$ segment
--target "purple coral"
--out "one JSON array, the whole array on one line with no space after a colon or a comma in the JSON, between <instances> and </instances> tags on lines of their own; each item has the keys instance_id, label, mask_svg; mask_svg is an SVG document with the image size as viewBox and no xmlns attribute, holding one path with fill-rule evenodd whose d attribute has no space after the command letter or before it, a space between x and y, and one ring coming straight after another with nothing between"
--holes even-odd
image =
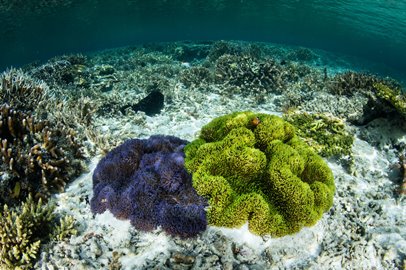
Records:
<instances>
[{"instance_id":1,"label":"purple coral","mask_svg":"<svg viewBox=\"0 0 406 270\"><path fill-rule=\"evenodd\" d=\"M194 236L206 229L207 223L204 209L207 205L206 200L198 195L192 186L191 176L184 167L184 157L183 149L187 141L171 136L156 135L144 140L136 139L128 140L118 147L109 152L98 164L93 175L93 188L94 194L91 200L91 211L96 214L104 213L108 208L117 219L129 219L134 227L140 230L151 231L159 226L169 234L184 238Z\"/></svg>"}]
</instances>

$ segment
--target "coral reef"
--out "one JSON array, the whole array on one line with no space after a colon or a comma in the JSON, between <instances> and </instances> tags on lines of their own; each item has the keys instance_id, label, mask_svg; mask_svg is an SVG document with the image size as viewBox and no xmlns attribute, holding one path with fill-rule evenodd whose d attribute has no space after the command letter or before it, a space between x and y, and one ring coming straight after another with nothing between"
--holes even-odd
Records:
<instances>
[{"instance_id":1,"label":"coral reef","mask_svg":"<svg viewBox=\"0 0 406 270\"><path fill-rule=\"evenodd\" d=\"M341 73L334 76L328 86L328 90L332 93L336 95L345 95L350 97L359 92L366 94L371 94L373 91L373 85L379 80L374 76L366 74L349 71L347 72Z\"/></svg>"},{"instance_id":2,"label":"coral reef","mask_svg":"<svg viewBox=\"0 0 406 270\"><path fill-rule=\"evenodd\" d=\"M206 226L206 220L205 211L206 201L193 190L191 178L184 167L184 155L182 151L184 146L188 142L175 137L156 135L144 140L134 139L128 140L118 147L109 152L98 164L93 175L93 188L94 194L91 200L91 211L97 215L109 209L117 219L130 219L132 225L138 230L151 231L159 226L169 234L184 237L192 237L205 230Z\"/></svg>"},{"instance_id":3,"label":"coral reef","mask_svg":"<svg viewBox=\"0 0 406 270\"><path fill-rule=\"evenodd\" d=\"M86 64L87 60L85 56L81 55L69 55L55 58L42 65L34 67L29 70L30 75L43 81L49 86L53 88L66 86L70 84L74 84L77 86L83 86L85 85L84 81L87 80L88 75Z\"/></svg>"},{"instance_id":4,"label":"coral reef","mask_svg":"<svg viewBox=\"0 0 406 270\"><path fill-rule=\"evenodd\" d=\"M406 196L406 155L401 155L399 159L399 163L402 175L402 179L399 190L399 194L402 196Z\"/></svg>"},{"instance_id":5,"label":"coral reef","mask_svg":"<svg viewBox=\"0 0 406 270\"><path fill-rule=\"evenodd\" d=\"M284 114L284 119L295 126L297 135L299 136L320 155L324 157L339 156L351 156L352 152L351 148L355 137L346 130L344 121L338 118L318 113L313 114L292 112L290 113Z\"/></svg>"},{"instance_id":6,"label":"coral reef","mask_svg":"<svg viewBox=\"0 0 406 270\"><path fill-rule=\"evenodd\" d=\"M0 75L0 93L1 101L0 105L6 103L15 109L26 111L32 111L41 104L44 100L45 95L49 90L48 86L42 81L36 80L29 76L20 69L10 69Z\"/></svg>"},{"instance_id":7,"label":"coral reef","mask_svg":"<svg viewBox=\"0 0 406 270\"><path fill-rule=\"evenodd\" d=\"M406 120L406 94L402 94L400 89L392 88L382 83L378 82L373 84L374 88L376 89L376 93L378 97L384 100L390 104L390 106L394 108L400 115L402 117Z\"/></svg>"},{"instance_id":8,"label":"coral reef","mask_svg":"<svg viewBox=\"0 0 406 270\"><path fill-rule=\"evenodd\" d=\"M356 117L349 113L346 116L347 120L356 125L364 125L377 118L383 117L388 118L393 118L397 114L404 118L406 114L406 99L404 94L401 94L401 87L399 83L389 78L381 78L363 73L349 72L339 74L335 75L332 79L328 81L326 85L329 92L340 97L345 96L354 103L360 100L364 100L362 106L360 109L360 114Z\"/></svg>"},{"instance_id":9,"label":"coral reef","mask_svg":"<svg viewBox=\"0 0 406 270\"><path fill-rule=\"evenodd\" d=\"M226 55L233 55L240 54L242 50L241 49L240 47L235 44L231 42L220 40L222 41L218 41L213 44L212 45L209 51L207 58L210 62L216 62L221 56Z\"/></svg>"},{"instance_id":10,"label":"coral reef","mask_svg":"<svg viewBox=\"0 0 406 270\"><path fill-rule=\"evenodd\" d=\"M36 199L40 197L45 200L51 193L63 190L66 183L79 174L84 168L83 163L82 144L76 140L76 133L62 121L50 121L53 115L52 111L57 111L52 96L51 91L44 82L36 80L21 70L11 69L0 76L0 92L2 98L0 102L0 179L0 204L6 203L12 205L24 199L30 194Z\"/></svg>"},{"instance_id":11,"label":"coral reef","mask_svg":"<svg viewBox=\"0 0 406 270\"><path fill-rule=\"evenodd\" d=\"M42 244L51 239L56 239L61 240L71 235L77 233L73 227L74 218L67 216L63 219L59 219L54 213L54 205L50 204L43 205L41 199L36 203L30 195L25 202L19 207L14 210L10 209L7 205L4 205L2 214L0 212L0 265L1 269L31 269L39 253Z\"/></svg>"},{"instance_id":12,"label":"coral reef","mask_svg":"<svg viewBox=\"0 0 406 270\"><path fill-rule=\"evenodd\" d=\"M269 234L273 236L281 236L297 232L304 226L314 225L317 221L332 205L335 188L333 175L326 163L295 135L294 127L277 116L250 112L238 112L216 118L202 128L200 137L185 147L185 166L193 175L193 185L199 195L203 196L209 200L208 217L209 224L217 226L234 227L239 227L248 221L248 225L251 232L261 235Z\"/></svg>"},{"instance_id":13,"label":"coral reef","mask_svg":"<svg viewBox=\"0 0 406 270\"><path fill-rule=\"evenodd\" d=\"M213 82L214 79L210 69L200 66L195 66L197 67L193 67L182 70L180 74L180 80L185 86L190 87L203 86Z\"/></svg>"},{"instance_id":14,"label":"coral reef","mask_svg":"<svg viewBox=\"0 0 406 270\"><path fill-rule=\"evenodd\" d=\"M269 91L277 92L281 92L284 88L287 79L288 73L284 72L280 65L273 60L259 61L250 56L242 55L230 55L226 54L218 58L215 65L215 81L218 83L224 83L244 89L246 93L265 93Z\"/></svg>"},{"instance_id":15,"label":"coral reef","mask_svg":"<svg viewBox=\"0 0 406 270\"><path fill-rule=\"evenodd\" d=\"M293 61L305 62L309 62L314 60L318 58L318 56L311 50L307 48L301 47L294 50L289 53L288 54L286 58Z\"/></svg>"},{"instance_id":16,"label":"coral reef","mask_svg":"<svg viewBox=\"0 0 406 270\"><path fill-rule=\"evenodd\" d=\"M71 216L67 215L65 216L59 220L59 226L56 226L51 234L51 238L56 240L58 241L62 241L66 239L72 235L76 235L77 234L76 223L75 219Z\"/></svg>"},{"instance_id":17,"label":"coral reef","mask_svg":"<svg viewBox=\"0 0 406 270\"><path fill-rule=\"evenodd\" d=\"M45 199L49 197L52 192L62 191L67 182L79 173L83 168L80 159L82 159L81 146L75 139L75 133L71 130L59 125L55 126L45 120L37 120L29 113L25 113L18 110L13 110L9 105L4 105L0 107L0 129L1 149L0 154L1 158L0 162L1 174L1 195L0 202L3 203L13 204L26 197L30 194Z\"/></svg>"}]
</instances>

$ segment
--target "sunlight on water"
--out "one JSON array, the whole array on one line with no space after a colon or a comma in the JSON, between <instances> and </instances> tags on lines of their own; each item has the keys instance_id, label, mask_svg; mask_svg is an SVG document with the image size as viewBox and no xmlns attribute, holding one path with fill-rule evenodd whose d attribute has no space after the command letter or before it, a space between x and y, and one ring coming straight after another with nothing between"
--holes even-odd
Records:
<instances>
[{"instance_id":1,"label":"sunlight on water","mask_svg":"<svg viewBox=\"0 0 406 270\"><path fill-rule=\"evenodd\" d=\"M151 41L231 39L266 41L312 47L361 57L376 63L386 73L393 73L398 77L403 77L406 73L406 1L351 1L347 0L333 1L322 1L318 0L304 1L293 0L283 1L246 0L174 1L153 0L149 1L134 0L122 1L97 1L93 0L75 1L42 1L26 1L0 2L1 41L0 68L26 63L38 59L45 59L61 53L80 52L129 45Z\"/></svg>"}]
</instances>

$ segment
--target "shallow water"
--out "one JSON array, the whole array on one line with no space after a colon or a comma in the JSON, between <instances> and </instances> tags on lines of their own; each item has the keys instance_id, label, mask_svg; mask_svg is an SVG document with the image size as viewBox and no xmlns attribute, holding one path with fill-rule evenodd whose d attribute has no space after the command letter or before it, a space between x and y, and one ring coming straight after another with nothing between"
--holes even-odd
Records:
<instances>
[{"instance_id":1,"label":"shallow water","mask_svg":"<svg viewBox=\"0 0 406 270\"><path fill-rule=\"evenodd\" d=\"M334 52L360 57L356 62L362 66L369 61L365 68L373 72L379 72L384 75L389 74L400 79L406 78L406 1L322 1L318 0L304 1L291 0L285 1L244 0L236 1L232 0L186 1L175 0L169 1L158 0L146 1L135 0L119 1L104 1L86 0L56 1L42 0L38 1L0 1L0 68L3 69L11 65L16 66L35 60L43 60L61 53L83 52L120 46L124 46L151 41L235 39L265 41L319 48Z\"/></svg>"},{"instance_id":2,"label":"shallow water","mask_svg":"<svg viewBox=\"0 0 406 270\"><path fill-rule=\"evenodd\" d=\"M97 0L63 0L12 1L0 0L0 118L8 121L0 121L0 201L18 204L29 193L46 196L57 205L56 215L70 218L73 229L58 239L41 239L41 249L33 252L31 261L22 263L34 269L331 269L406 269L406 157L405 96L397 92L399 84L390 78L380 77L389 75L406 85L406 1L356 1L162 0L101 1ZM303 133L297 135L320 153L336 153L335 156L323 156L333 173L336 187L333 205L314 226L304 228L298 233L278 238L268 235L261 237L251 234L246 224L240 228L225 228L209 225L206 230L191 240L170 236L159 226L152 232L139 231L127 220L118 220L112 213L93 214L88 201L95 198L94 170L101 157L127 139L142 139L159 134L170 135L191 141L197 138L202 127L213 119L237 111L251 111L281 116L291 122L295 113L314 117L314 123L298 124L297 130L319 130L319 139ZM60 194L45 194L55 182ZM9 254L1 253L0 268L4 267ZM255 128L262 121L256 116L249 124ZM160 91L158 105L149 98ZM26 130L36 119L38 128ZM21 262L17 253L12 269ZM10 249L8 244L0 243L2 251ZM43 165L52 172L46 177ZM32 154L40 166L33 166ZM23 67L1 72L11 66ZM329 143L324 143L325 130ZM36 240L28 234L29 242Z\"/></svg>"}]
</instances>

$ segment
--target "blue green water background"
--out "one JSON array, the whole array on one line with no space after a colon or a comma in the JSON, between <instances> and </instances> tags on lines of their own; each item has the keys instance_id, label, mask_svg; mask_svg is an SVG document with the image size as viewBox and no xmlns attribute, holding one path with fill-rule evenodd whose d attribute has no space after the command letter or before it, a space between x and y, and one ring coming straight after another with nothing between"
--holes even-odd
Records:
<instances>
[{"instance_id":1,"label":"blue green water background","mask_svg":"<svg viewBox=\"0 0 406 270\"><path fill-rule=\"evenodd\" d=\"M224 39L265 41L317 48L359 57L359 62L369 62L371 71L394 76L404 81L406 77L406 0L334 0L309 0L305 1L295 0L127 0L123 1L101 0L29 0L0 0L0 70L12 65L17 66L36 60L44 60L55 55L89 51L156 41L191 40L211 40Z\"/></svg>"}]
</instances>

